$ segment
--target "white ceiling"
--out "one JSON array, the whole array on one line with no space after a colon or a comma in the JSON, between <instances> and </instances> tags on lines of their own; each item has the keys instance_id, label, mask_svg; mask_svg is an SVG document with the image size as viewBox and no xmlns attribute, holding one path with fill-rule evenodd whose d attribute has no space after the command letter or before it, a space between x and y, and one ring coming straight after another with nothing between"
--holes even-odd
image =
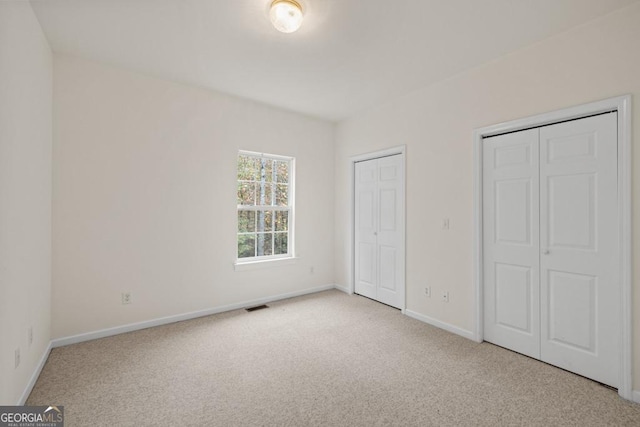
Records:
<instances>
[{"instance_id":1,"label":"white ceiling","mask_svg":"<svg viewBox=\"0 0 640 427\"><path fill-rule=\"evenodd\" d=\"M303 0L305 20L301 29L293 34L278 33L267 19L270 0L30 0L54 51L106 62L171 80L194 84L329 120L343 119L369 107L448 77L569 29L639 0Z\"/></svg>"}]
</instances>

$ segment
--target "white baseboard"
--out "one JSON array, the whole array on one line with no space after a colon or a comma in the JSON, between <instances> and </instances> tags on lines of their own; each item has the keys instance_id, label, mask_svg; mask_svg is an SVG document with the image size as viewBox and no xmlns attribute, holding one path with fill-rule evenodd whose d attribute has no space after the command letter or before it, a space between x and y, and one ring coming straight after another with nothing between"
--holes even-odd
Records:
<instances>
[{"instance_id":1,"label":"white baseboard","mask_svg":"<svg viewBox=\"0 0 640 427\"><path fill-rule=\"evenodd\" d=\"M432 318L409 310L405 310L405 314L410 317L423 322L447 331L461 336L468 339L475 341L475 337L474 333L447 323Z\"/></svg>"},{"instance_id":2,"label":"white baseboard","mask_svg":"<svg viewBox=\"0 0 640 427\"><path fill-rule=\"evenodd\" d=\"M52 344L50 341L48 345L43 353L28 383L19 400L17 404L19 406L23 406L28 398L48 358L50 352L52 348Z\"/></svg>"},{"instance_id":3,"label":"white baseboard","mask_svg":"<svg viewBox=\"0 0 640 427\"><path fill-rule=\"evenodd\" d=\"M635 389L632 393L632 400L637 403L640 403L640 391L636 390Z\"/></svg>"},{"instance_id":4,"label":"white baseboard","mask_svg":"<svg viewBox=\"0 0 640 427\"><path fill-rule=\"evenodd\" d=\"M335 285L331 284L288 293L242 302L184 314L176 315L135 323L100 330L52 340L51 347L55 348L106 337L172 323L220 313L264 304L275 301L296 297L328 290L335 289Z\"/></svg>"},{"instance_id":5,"label":"white baseboard","mask_svg":"<svg viewBox=\"0 0 640 427\"><path fill-rule=\"evenodd\" d=\"M335 289L350 295L352 294L349 289L348 287L336 284L334 286Z\"/></svg>"}]
</instances>

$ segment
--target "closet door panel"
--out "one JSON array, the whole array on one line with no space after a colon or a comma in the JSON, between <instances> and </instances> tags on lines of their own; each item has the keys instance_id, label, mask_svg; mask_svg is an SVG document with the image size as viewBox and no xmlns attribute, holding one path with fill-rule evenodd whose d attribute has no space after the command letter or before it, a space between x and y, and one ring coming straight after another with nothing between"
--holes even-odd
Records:
<instances>
[{"instance_id":1,"label":"closet door panel","mask_svg":"<svg viewBox=\"0 0 640 427\"><path fill-rule=\"evenodd\" d=\"M403 159L401 155L395 155L378 159L378 195L379 205L378 210L379 224L378 236L379 280L377 294L377 300L388 305L398 308L403 306L404 293L402 288L405 274L403 225L404 217L404 193L403 189L404 181Z\"/></svg>"},{"instance_id":2,"label":"closet door panel","mask_svg":"<svg viewBox=\"0 0 640 427\"><path fill-rule=\"evenodd\" d=\"M377 209L378 203L377 180L377 160L365 162L355 164L355 293L371 298L376 298L377 294L378 272L377 238L376 234L378 226Z\"/></svg>"},{"instance_id":3,"label":"closet door panel","mask_svg":"<svg viewBox=\"0 0 640 427\"><path fill-rule=\"evenodd\" d=\"M619 335L620 325L619 312L620 286L617 268L618 253L617 180L617 116L615 112L540 128L541 228L541 360L616 387L619 380Z\"/></svg>"},{"instance_id":4,"label":"closet door panel","mask_svg":"<svg viewBox=\"0 0 640 427\"><path fill-rule=\"evenodd\" d=\"M539 358L539 258L538 253L539 243L538 134L538 130L534 129L488 138L483 141L483 234L484 276L484 334L487 341L512 349L526 355Z\"/></svg>"}]
</instances>

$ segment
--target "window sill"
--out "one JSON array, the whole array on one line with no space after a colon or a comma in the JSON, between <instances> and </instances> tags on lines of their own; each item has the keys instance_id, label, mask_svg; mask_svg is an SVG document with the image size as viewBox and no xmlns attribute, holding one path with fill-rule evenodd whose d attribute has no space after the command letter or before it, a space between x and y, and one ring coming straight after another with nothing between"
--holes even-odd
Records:
<instances>
[{"instance_id":1,"label":"window sill","mask_svg":"<svg viewBox=\"0 0 640 427\"><path fill-rule=\"evenodd\" d=\"M246 271L253 270L276 267L294 264L298 261L298 257L288 257L286 258L281 258L271 259L256 261L248 261L244 262L240 261L236 261L234 264L234 271Z\"/></svg>"}]
</instances>

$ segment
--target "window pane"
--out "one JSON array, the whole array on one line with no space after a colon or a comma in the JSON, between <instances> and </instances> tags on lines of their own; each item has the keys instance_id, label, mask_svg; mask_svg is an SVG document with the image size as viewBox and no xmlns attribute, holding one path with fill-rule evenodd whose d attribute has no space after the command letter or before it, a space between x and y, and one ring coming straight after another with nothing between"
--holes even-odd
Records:
<instances>
[{"instance_id":1,"label":"window pane","mask_svg":"<svg viewBox=\"0 0 640 427\"><path fill-rule=\"evenodd\" d=\"M288 212L286 211L278 211L276 212L275 213L275 231L287 231L288 229Z\"/></svg>"},{"instance_id":2,"label":"window pane","mask_svg":"<svg viewBox=\"0 0 640 427\"><path fill-rule=\"evenodd\" d=\"M272 250L273 244L272 240L273 238L273 233L257 233L257 256L266 256L274 254Z\"/></svg>"},{"instance_id":3,"label":"window pane","mask_svg":"<svg viewBox=\"0 0 640 427\"><path fill-rule=\"evenodd\" d=\"M276 206L287 206L288 204L288 185L284 184L277 184L276 191Z\"/></svg>"},{"instance_id":4,"label":"window pane","mask_svg":"<svg viewBox=\"0 0 640 427\"><path fill-rule=\"evenodd\" d=\"M289 181L289 162L285 161L276 161L275 164L276 177L276 181L280 183L288 183Z\"/></svg>"},{"instance_id":5,"label":"window pane","mask_svg":"<svg viewBox=\"0 0 640 427\"><path fill-rule=\"evenodd\" d=\"M257 205L266 206L272 206L272 198L273 184L263 183L258 183L257 186L257 202L256 200Z\"/></svg>"},{"instance_id":6,"label":"window pane","mask_svg":"<svg viewBox=\"0 0 640 427\"><path fill-rule=\"evenodd\" d=\"M243 155L238 155L238 180L251 180L256 181L260 179L260 166L259 159L255 157Z\"/></svg>"},{"instance_id":7,"label":"window pane","mask_svg":"<svg viewBox=\"0 0 640 427\"><path fill-rule=\"evenodd\" d=\"M287 254L288 252L288 234L286 233L276 233L275 235L274 250L274 254L277 255Z\"/></svg>"},{"instance_id":8,"label":"window pane","mask_svg":"<svg viewBox=\"0 0 640 427\"><path fill-rule=\"evenodd\" d=\"M268 232L273 231L273 211L257 211L257 222L256 231L261 232Z\"/></svg>"},{"instance_id":9,"label":"window pane","mask_svg":"<svg viewBox=\"0 0 640 427\"><path fill-rule=\"evenodd\" d=\"M238 258L242 258L253 257L255 256L255 247L256 241L254 233L249 235L238 235Z\"/></svg>"},{"instance_id":10,"label":"window pane","mask_svg":"<svg viewBox=\"0 0 640 427\"><path fill-rule=\"evenodd\" d=\"M252 183L244 183L238 182L238 197L237 204L247 206L255 206L256 202L256 184Z\"/></svg>"},{"instance_id":11,"label":"window pane","mask_svg":"<svg viewBox=\"0 0 640 427\"><path fill-rule=\"evenodd\" d=\"M238 211L238 233L249 232L254 232L256 227L256 212L252 211Z\"/></svg>"},{"instance_id":12,"label":"window pane","mask_svg":"<svg viewBox=\"0 0 640 427\"><path fill-rule=\"evenodd\" d=\"M274 161L270 159L266 159L262 158L264 159L260 159L260 180L264 179L265 182L273 182L273 167Z\"/></svg>"}]
</instances>

